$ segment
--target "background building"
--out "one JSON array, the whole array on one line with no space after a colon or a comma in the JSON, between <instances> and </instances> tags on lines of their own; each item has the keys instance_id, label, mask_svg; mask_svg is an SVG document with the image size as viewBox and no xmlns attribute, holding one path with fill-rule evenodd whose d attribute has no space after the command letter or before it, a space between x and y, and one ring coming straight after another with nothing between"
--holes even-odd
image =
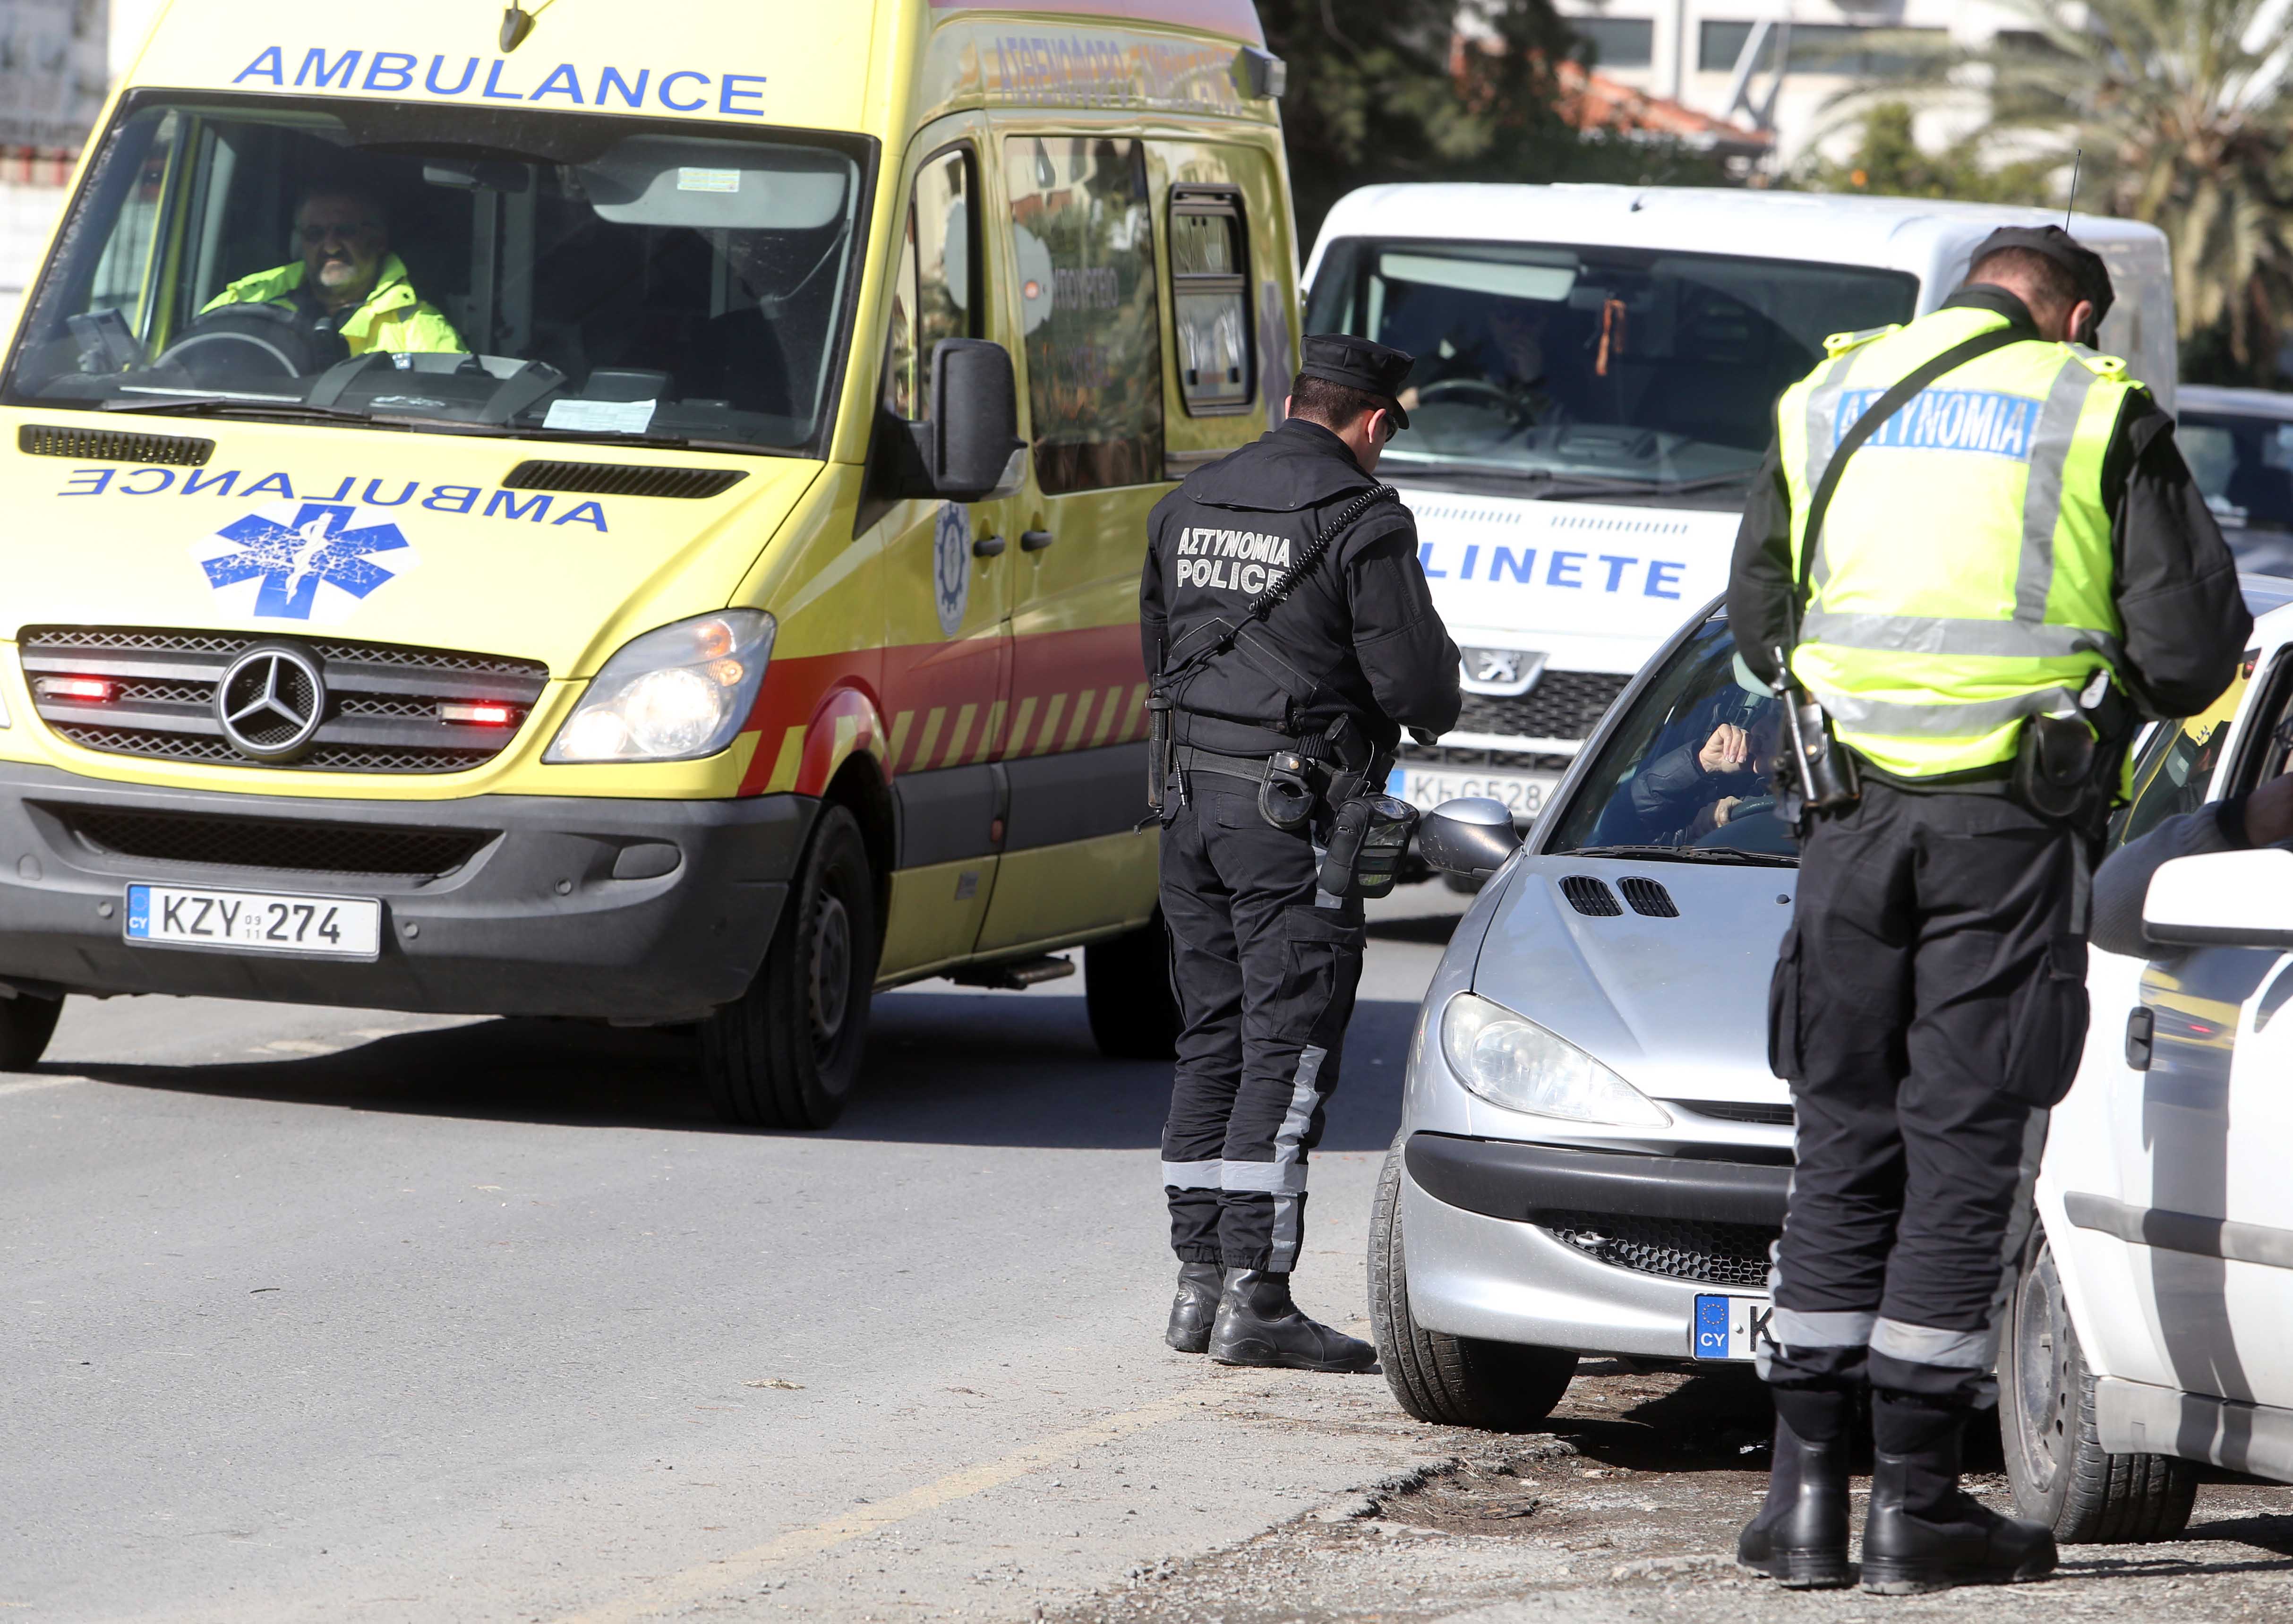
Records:
<instances>
[{"instance_id":1,"label":"background building","mask_svg":"<svg viewBox=\"0 0 2293 1624\"><path fill-rule=\"evenodd\" d=\"M1772 166L1787 170L1819 143L1827 151L1847 144L1831 101L1843 91L1900 76L1907 66L1904 33L1967 48L1981 48L2017 25L2016 12L1982 0L1879 0L1875 4L1843 4L1833 0L1556 0L1568 23L1596 46L1599 75L1714 118L1773 133ZM1937 112L1921 117L1921 140L1935 143L1966 133L1968 114Z\"/></svg>"}]
</instances>

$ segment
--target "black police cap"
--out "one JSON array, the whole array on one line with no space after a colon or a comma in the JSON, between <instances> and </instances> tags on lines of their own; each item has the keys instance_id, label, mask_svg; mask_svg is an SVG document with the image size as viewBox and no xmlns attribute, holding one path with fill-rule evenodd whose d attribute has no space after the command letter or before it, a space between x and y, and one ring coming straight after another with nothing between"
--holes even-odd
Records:
<instances>
[{"instance_id":1,"label":"black police cap","mask_svg":"<svg viewBox=\"0 0 2293 1624\"><path fill-rule=\"evenodd\" d=\"M2094 304L2096 329L2114 302L2114 288L2104 260L2060 226L2049 225L2042 227L2004 227L1995 230L1975 248L1970 264L1979 266L1987 256L2003 250L2016 249L2037 253L2059 264L2070 274L2078 290L2078 296Z\"/></svg>"},{"instance_id":2,"label":"black police cap","mask_svg":"<svg viewBox=\"0 0 2293 1624\"><path fill-rule=\"evenodd\" d=\"M1300 375L1342 384L1381 399L1399 428L1408 428L1408 416L1397 399L1414 360L1406 351L1350 335L1314 335L1302 339Z\"/></svg>"}]
</instances>

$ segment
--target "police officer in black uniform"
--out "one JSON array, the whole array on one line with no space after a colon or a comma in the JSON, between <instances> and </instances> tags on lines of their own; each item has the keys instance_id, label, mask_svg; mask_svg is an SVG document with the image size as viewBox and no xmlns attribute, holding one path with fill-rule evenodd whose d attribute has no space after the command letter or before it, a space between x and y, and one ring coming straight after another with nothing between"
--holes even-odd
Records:
<instances>
[{"instance_id":1,"label":"police officer in black uniform","mask_svg":"<svg viewBox=\"0 0 2293 1624\"><path fill-rule=\"evenodd\" d=\"M1337 801L1381 791L1403 727L1429 738L1453 726L1460 711L1459 657L1430 599L1411 513L1372 477L1384 442L1408 420L1396 399L1413 358L1362 338L1308 336L1284 423L1250 446L1195 473L1153 510L1140 595L1144 654L1171 739L1162 790L1161 897L1183 1018L1163 1167L1181 1277L1166 1340L1231 1364L1344 1371L1370 1369L1374 1349L1304 1316L1288 1289L1301 1243L1307 1154L1320 1136L1365 947L1361 901L1326 893L1317 882ZM1268 772L1301 757L1305 772Z\"/></svg>"}]
</instances>

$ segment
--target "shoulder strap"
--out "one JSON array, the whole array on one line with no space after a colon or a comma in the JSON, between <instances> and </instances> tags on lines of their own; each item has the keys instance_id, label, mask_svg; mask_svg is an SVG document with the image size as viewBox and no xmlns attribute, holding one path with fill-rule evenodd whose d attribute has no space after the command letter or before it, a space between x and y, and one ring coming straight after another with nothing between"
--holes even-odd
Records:
<instances>
[{"instance_id":1,"label":"shoulder strap","mask_svg":"<svg viewBox=\"0 0 2293 1624\"><path fill-rule=\"evenodd\" d=\"M2010 327L1988 330L1943 351L1898 381L1865 411L1842 438L1812 497L1803 539L1794 602L1803 616L1809 594L1812 562L1820 542L1821 527L1828 506L1850 457L1909 400L1945 374L1981 356L2026 337Z\"/></svg>"}]
</instances>

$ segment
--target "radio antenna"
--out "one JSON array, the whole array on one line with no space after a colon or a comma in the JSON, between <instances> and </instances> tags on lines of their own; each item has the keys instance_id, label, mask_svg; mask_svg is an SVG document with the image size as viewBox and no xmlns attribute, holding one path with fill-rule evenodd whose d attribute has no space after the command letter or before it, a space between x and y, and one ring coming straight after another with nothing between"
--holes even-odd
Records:
<instances>
[{"instance_id":1,"label":"radio antenna","mask_svg":"<svg viewBox=\"0 0 2293 1624\"><path fill-rule=\"evenodd\" d=\"M2073 174L2065 211L2064 231L2070 231L2078 185L2082 157L2082 149L2074 149Z\"/></svg>"}]
</instances>

